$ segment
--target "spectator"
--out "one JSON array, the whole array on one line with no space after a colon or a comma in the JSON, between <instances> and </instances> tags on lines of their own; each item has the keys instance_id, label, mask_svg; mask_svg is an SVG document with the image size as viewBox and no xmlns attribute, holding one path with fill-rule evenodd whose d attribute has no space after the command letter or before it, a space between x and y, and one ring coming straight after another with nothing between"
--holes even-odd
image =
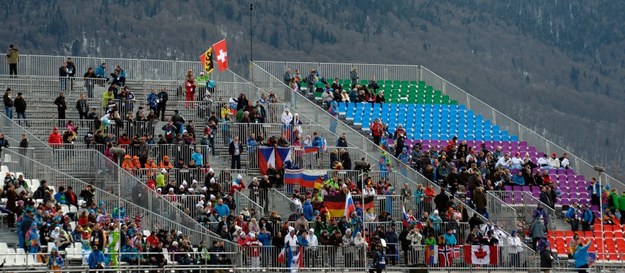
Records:
<instances>
[{"instance_id":1,"label":"spectator","mask_svg":"<svg viewBox=\"0 0 625 273\"><path fill-rule=\"evenodd\" d=\"M69 63L65 62L59 68L59 75L60 87L60 91L66 91L68 90L67 85L69 81L68 82L69 74L68 64Z\"/></svg>"},{"instance_id":2,"label":"spectator","mask_svg":"<svg viewBox=\"0 0 625 273\"><path fill-rule=\"evenodd\" d=\"M95 72L96 78L101 79L104 79L102 80L101 80L100 85L103 85L104 83L109 81L109 78L106 77L106 72L107 64L105 63L100 64L95 70Z\"/></svg>"},{"instance_id":3,"label":"spectator","mask_svg":"<svg viewBox=\"0 0 625 273\"><path fill-rule=\"evenodd\" d=\"M9 65L9 74L12 75L17 75L17 64L18 64L20 60L19 55L19 50L12 44L11 43L7 52L7 61Z\"/></svg>"},{"instance_id":4,"label":"spectator","mask_svg":"<svg viewBox=\"0 0 625 273\"><path fill-rule=\"evenodd\" d=\"M19 92L14 102L15 110L17 114L17 118L20 119L20 117L25 120L26 118L25 112L27 108L27 104L21 92Z\"/></svg>"},{"instance_id":5,"label":"spectator","mask_svg":"<svg viewBox=\"0 0 625 273\"><path fill-rule=\"evenodd\" d=\"M167 90L164 88L158 93L157 98L158 96L157 103L156 116L158 117L160 116L161 121L165 121L165 113L168 99L168 95Z\"/></svg>"},{"instance_id":6,"label":"spectator","mask_svg":"<svg viewBox=\"0 0 625 273\"><path fill-rule=\"evenodd\" d=\"M48 259L48 264L47 262L48 269L52 272L58 272L58 273L62 272L62 268L64 265L64 261L62 256L57 248L53 247L50 253L50 257Z\"/></svg>"},{"instance_id":7,"label":"spectator","mask_svg":"<svg viewBox=\"0 0 625 273\"><path fill-rule=\"evenodd\" d=\"M575 268L579 270L577 271L581 273L589 272L585 269L589 267L589 258L588 251L589 247L593 240L589 239L586 243L587 244L583 244L581 241L576 248L574 255L573 253L573 258L575 261Z\"/></svg>"},{"instance_id":8,"label":"spectator","mask_svg":"<svg viewBox=\"0 0 625 273\"><path fill-rule=\"evenodd\" d=\"M48 140L48 144L52 146L53 147L57 147L61 145L63 143L61 135L58 131L58 127L54 127L52 132L49 136Z\"/></svg>"},{"instance_id":9,"label":"spectator","mask_svg":"<svg viewBox=\"0 0 625 273\"><path fill-rule=\"evenodd\" d=\"M87 262L89 266L90 269L104 269L105 267L105 257L103 253L99 250L98 246L92 246L92 248L91 252L88 257Z\"/></svg>"},{"instance_id":10,"label":"spectator","mask_svg":"<svg viewBox=\"0 0 625 273\"><path fill-rule=\"evenodd\" d=\"M507 245L509 246L510 260L510 266L513 267L519 267L521 266L520 255L523 250L524 244L521 239L517 236L516 231L517 230L512 230L508 239Z\"/></svg>"},{"instance_id":11,"label":"spectator","mask_svg":"<svg viewBox=\"0 0 625 273\"><path fill-rule=\"evenodd\" d=\"M543 273L550 273L553 266L554 257L553 256L552 250L549 248L545 248L540 251L540 266L542 270Z\"/></svg>"},{"instance_id":12,"label":"spectator","mask_svg":"<svg viewBox=\"0 0 625 273\"><path fill-rule=\"evenodd\" d=\"M121 86L125 86L126 80L126 74L125 70L121 68L122 67L118 65L113 72L113 73L110 74L113 80L113 83L118 85Z\"/></svg>"},{"instance_id":13,"label":"spectator","mask_svg":"<svg viewBox=\"0 0 625 273\"><path fill-rule=\"evenodd\" d=\"M592 177L594 178L591 178L590 185L586 187L591 196L591 202L590 202L592 206L598 206L600 205L600 201L601 187L597 182L596 178Z\"/></svg>"},{"instance_id":14,"label":"spectator","mask_svg":"<svg viewBox=\"0 0 625 273\"><path fill-rule=\"evenodd\" d=\"M556 153L552 153L551 156L552 157L548 159L548 167L552 169L556 169L560 168L560 161L557 157Z\"/></svg>"},{"instance_id":15,"label":"spectator","mask_svg":"<svg viewBox=\"0 0 625 273\"><path fill-rule=\"evenodd\" d=\"M538 241L543 237L541 237L547 230L543 219L537 218L538 219L534 219L530 227L529 234L530 235L532 239L532 243L531 247L535 250L537 250L537 245Z\"/></svg>"},{"instance_id":16,"label":"spectator","mask_svg":"<svg viewBox=\"0 0 625 273\"><path fill-rule=\"evenodd\" d=\"M188 109L194 108L194 104L196 89L195 80L192 75L186 80L185 87L185 108Z\"/></svg>"},{"instance_id":17,"label":"spectator","mask_svg":"<svg viewBox=\"0 0 625 273\"><path fill-rule=\"evenodd\" d=\"M355 88L358 83L359 77L358 73L358 69L355 67L354 66L350 72L351 88L351 89Z\"/></svg>"},{"instance_id":18,"label":"spectator","mask_svg":"<svg viewBox=\"0 0 625 273\"><path fill-rule=\"evenodd\" d=\"M231 169L240 169L241 167L241 157L242 147L240 142L238 138L238 136L235 136L229 145L229 153L231 157Z\"/></svg>"},{"instance_id":19,"label":"spectator","mask_svg":"<svg viewBox=\"0 0 625 273\"><path fill-rule=\"evenodd\" d=\"M591 231L591 226L594 222L594 215L592 211L584 204L582 205L581 214L581 221L582 231Z\"/></svg>"},{"instance_id":20,"label":"spectator","mask_svg":"<svg viewBox=\"0 0 625 273\"><path fill-rule=\"evenodd\" d=\"M7 118L12 119L13 117L13 112L14 102L11 98L11 88L7 88L7 89L4 94L3 99L5 111L5 116L6 114Z\"/></svg>"},{"instance_id":21,"label":"spectator","mask_svg":"<svg viewBox=\"0 0 625 273\"><path fill-rule=\"evenodd\" d=\"M60 92L58 97L55 99L54 103L57 107L58 117L56 118L61 119L65 119L66 117L65 112L67 108L67 105L65 99L64 92Z\"/></svg>"},{"instance_id":22,"label":"spectator","mask_svg":"<svg viewBox=\"0 0 625 273\"><path fill-rule=\"evenodd\" d=\"M485 195L483 187L477 187L474 191L472 196L472 200L476 208L476 211L486 217L487 212L486 210L487 202L486 195Z\"/></svg>"},{"instance_id":23,"label":"spectator","mask_svg":"<svg viewBox=\"0 0 625 273\"><path fill-rule=\"evenodd\" d=\"M549 167L549 163L547 154L543 154L543 156L538 158L537 161L537 165L541 168L547 168Z\"/></svg>"}]
</instances>

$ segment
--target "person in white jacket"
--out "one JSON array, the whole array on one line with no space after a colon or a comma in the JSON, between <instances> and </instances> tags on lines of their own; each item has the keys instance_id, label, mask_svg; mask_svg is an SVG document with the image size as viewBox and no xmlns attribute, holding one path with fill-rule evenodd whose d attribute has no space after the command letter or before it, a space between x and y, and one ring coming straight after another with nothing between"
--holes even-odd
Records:
<instances>
[{"instance_id":1,"label":"person in white jacket","mask_svg":"<svg viewBox=\"0 0 625 273\"><path fill-rule=\"evenodd\" d=\"M318 245L319 245L317 236L315 235L314 230L312 227L310 230L309 228L309 235L308 233L307 240L308 240L310 249L314 251Z\"/></svg>"},{"instance_id":2,"label":"person in white jacket","mask_svg":"<svg viewBox=\"0 0 625 273\"><path fill-rule=\"evenodd\" d=\"M560 161L557 157L556 153L552 153L550 158L548 160L549 167L553 169L559 169L560 167Z\"/></svg>"},{"instance_id":3,"label":"person in white jacket","mask_svg":"<svg viewBox=\"0 0 625 273\"><path fill-rule=\"evenodd\" d=\"M513 267L520 267L521 263L520 258L520 254L523 250L523 244L522 240L518 237L515 230L512 230L510 236L507 241L508 246L510 255L510 266Z\"/></svg>"}]
</instances>

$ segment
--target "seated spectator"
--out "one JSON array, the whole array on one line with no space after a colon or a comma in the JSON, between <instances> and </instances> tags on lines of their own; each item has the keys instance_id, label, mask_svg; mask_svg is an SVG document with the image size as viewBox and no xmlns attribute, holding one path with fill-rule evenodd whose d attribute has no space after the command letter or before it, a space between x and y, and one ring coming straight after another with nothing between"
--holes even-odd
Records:
<instances>
[{"instance_id":1,"label":"seated spectator","mask_svg":"<svg viewBox=\"0 0 625 273\"><path fill-rule=\"evenodd\" d=\"M541 168L545 168L549 167L549 163L547 154L544 154L543 156L537 159L537 165Z\"/></svg>"},{"instance_id":2,"label":"seated spectator","mask_svg":"<svg viewBox=\"0 0 625 273\"><path fill-rule=\"evenodd\" d=\"M548 167L552 169L556 169L560 168L560 161L557 157L556 153L552 153L551 156L552 157L548 159Z\"/></svg>"},{"instance_id":3,"label":"seated spectator","mask_svg":"<svg viewBox=\"0 0 625 273\"><path fill-rule=\"evenodd\" d=\"M518 171L518 172L513 178L513 183L517 185L524 186L525 184L525 180L522 171Z\"/></svg>"}]
</instances>

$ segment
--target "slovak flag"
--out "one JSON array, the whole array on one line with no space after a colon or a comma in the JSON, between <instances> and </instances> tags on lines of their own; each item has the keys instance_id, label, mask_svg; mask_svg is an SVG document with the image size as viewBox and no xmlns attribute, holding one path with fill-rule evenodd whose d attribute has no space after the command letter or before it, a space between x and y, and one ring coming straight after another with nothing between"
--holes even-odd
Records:
<instances>
[{"instance_id":1,"label":"slovak flag","mask_svg":"<svg viewBox=\"0 0 625 273\"><path fill-rule=\"evenodd\" d=\"M218 42L213 45L213 54L216 58L217 64L220 71L226 70L228 67L228 61L227 46L226 41L227 40L223 39L222 40Z\"/></svg>"},{"instance_id":2,"label":"slovak flag","mask_svg":"<svg viewBox=\"0 0 625 273\"><path fill-rule=\"evenodd\" d=\"M272 147L258 147L258 161L259 167L261 174L265 175L267 174L267 170L269 165L276 167L275 149Z\"/></svg>"},{"instance_id":3,"label":"slovak flag","mask_svg":"<svg viewBox=\"0 0 625 273\"><path fill-rule=\"evenodd\" d=\"M482 265L497 265L498 261L498 246L476 245L464 245L464 251L465 263L469 264Z\"/></svg>"},{"instance_id":4,"label":"slovak flag","mask_svg":"<svg viewBox=\"0 0 625 273\"><path fill-rule=\"evenodd\" d=\"M344 216L346 216L349 220L352 213L355 209L355 206L354 201L352 197L351 192L348 192L346 199L345 206L345 212Z\"/></svg>"}]
</instances>

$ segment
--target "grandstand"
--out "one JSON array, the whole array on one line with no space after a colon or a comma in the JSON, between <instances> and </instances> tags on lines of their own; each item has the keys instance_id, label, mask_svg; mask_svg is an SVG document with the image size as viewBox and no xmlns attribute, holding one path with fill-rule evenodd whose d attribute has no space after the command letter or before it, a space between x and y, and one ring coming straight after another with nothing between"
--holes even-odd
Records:
<instances>
[{"instance_id":1,"label":"grandstand","mask_svg":"<svg viewBox=\"0 0 625 273\"><path fill-rule=\"evenodd\" d=\"M75 230L100 226L122 236L119 244L106 245L104 268L112 270L129 270L138 264L148 270L270 271L325 271L330 270L363 271L373 266L376 245L383 245L388 271L404 271L420 267L435 270L478 271L481 266L513 271L537 271L541 255L534 250L525 232L534 219L534 208L542 202L538 186L507 186L484 193L485 207L474 206L465 196L424 173L423 169L392 155L395 139L389 137L384 151L368 139L372 120L381 119L391 135L402 125L409 146L419 146L418 153L444 150L453 136L468 146L493 151L526 153L533 159L554 151L559 155L567 152L419 66L253 62L251 83L230 71L210 74L216 85L207 101L200 86L191 105L184 95L185 76L190 68L197 76L202 66L196 62L71 57L80 71L103 62L126 69L126 85L135 98L113 98L114 108L103 106L103 94L110 85L102 81L87 100L98 118L81 119L74 107L90 78L72 78L73 86L59 91L58 66L66 57L27 55L20 62L27 74L16 77L0 76L3 87L22 93L28 104L26 119L2 117L2 131L10 146L2 148L2 177L6 177L2 200L3 224L13 226L12 212L17 212L17 227L0 233L0 260L5 259L4 268L14 273L22 269L45 270L53 248L60 250L64 272L92 267L83 249L89 249ZM286 66L304 71L314 67L327 78L338 77L341 84L350 85L348 73L357 66L362 79L376 77L388 100L382 104L338 103L338 118L329 115L320 106L323 95L312 92L306 97L290 90L280 79ZM572 236L560 216L563 205L587 202L589 197L583 185L593 174L591 166L569 153L570 170L551 169L546 174L561 193L554 208L545 208L545 218L550 219L547 241L558 254L566 254L560 243ZM597 254L597 265L618 269L623 236L620 224L601 229L598 221L585 236L597 238L590 249ZM179 139L166 140L168 122L158 119L130 120L141 107L148 108L146 99L153 89L169 93L165 118L177 121L176 109L185 120L175 125ZM495 235L501 240L489 262L475 260L470 239L473 224L486 232L494 223L497 227ZM236 137L241 140L240 152L242 168L231 168L230 142ZM57 119L55 99L62 90L69 105L65 119ZM258 111L257 99L266 113L261 122L244 122L244 112ZM23 235L21 223L29 222L28 210L38 224L39 240L32 232ZM51 141L54 127L63 132L73 130L69 120L78 128L60 143ZM64 240L51 237L56 226L67 231L71 246L60 248ZM300 116L302 125L283 123L287 108ZM355 215L348 220L343 217L348 200L351 195ZM101 118L115 108L121 118L105 123ZM519 234L519 245L508 243L513 230ZM621 189L621 183L602 173L611 186ZM40 243L37 248L27 246L19 238ZM207 123L212 112L217 113L214 128ZM239 106L243 93L252 104ZM69 199L68 186L80 193ZM564 258L556 267L571 267ZM28 139L28 147L18 147L24 137ZM10 203L25 200L17 209ZM431 236L443 241L426 241ZM203 163L191 166L199 157ZM324 141L316 142L313 132ZM273 162L262 152L269 151ZM277 169L266 168L270 161ZM316 187L316 177L324 177ZM358 168L369 162L367 170ZM410 230L423 236L419 240ZM96 243L87 235L84 239Z\"/></svg>"}]
</instances>

